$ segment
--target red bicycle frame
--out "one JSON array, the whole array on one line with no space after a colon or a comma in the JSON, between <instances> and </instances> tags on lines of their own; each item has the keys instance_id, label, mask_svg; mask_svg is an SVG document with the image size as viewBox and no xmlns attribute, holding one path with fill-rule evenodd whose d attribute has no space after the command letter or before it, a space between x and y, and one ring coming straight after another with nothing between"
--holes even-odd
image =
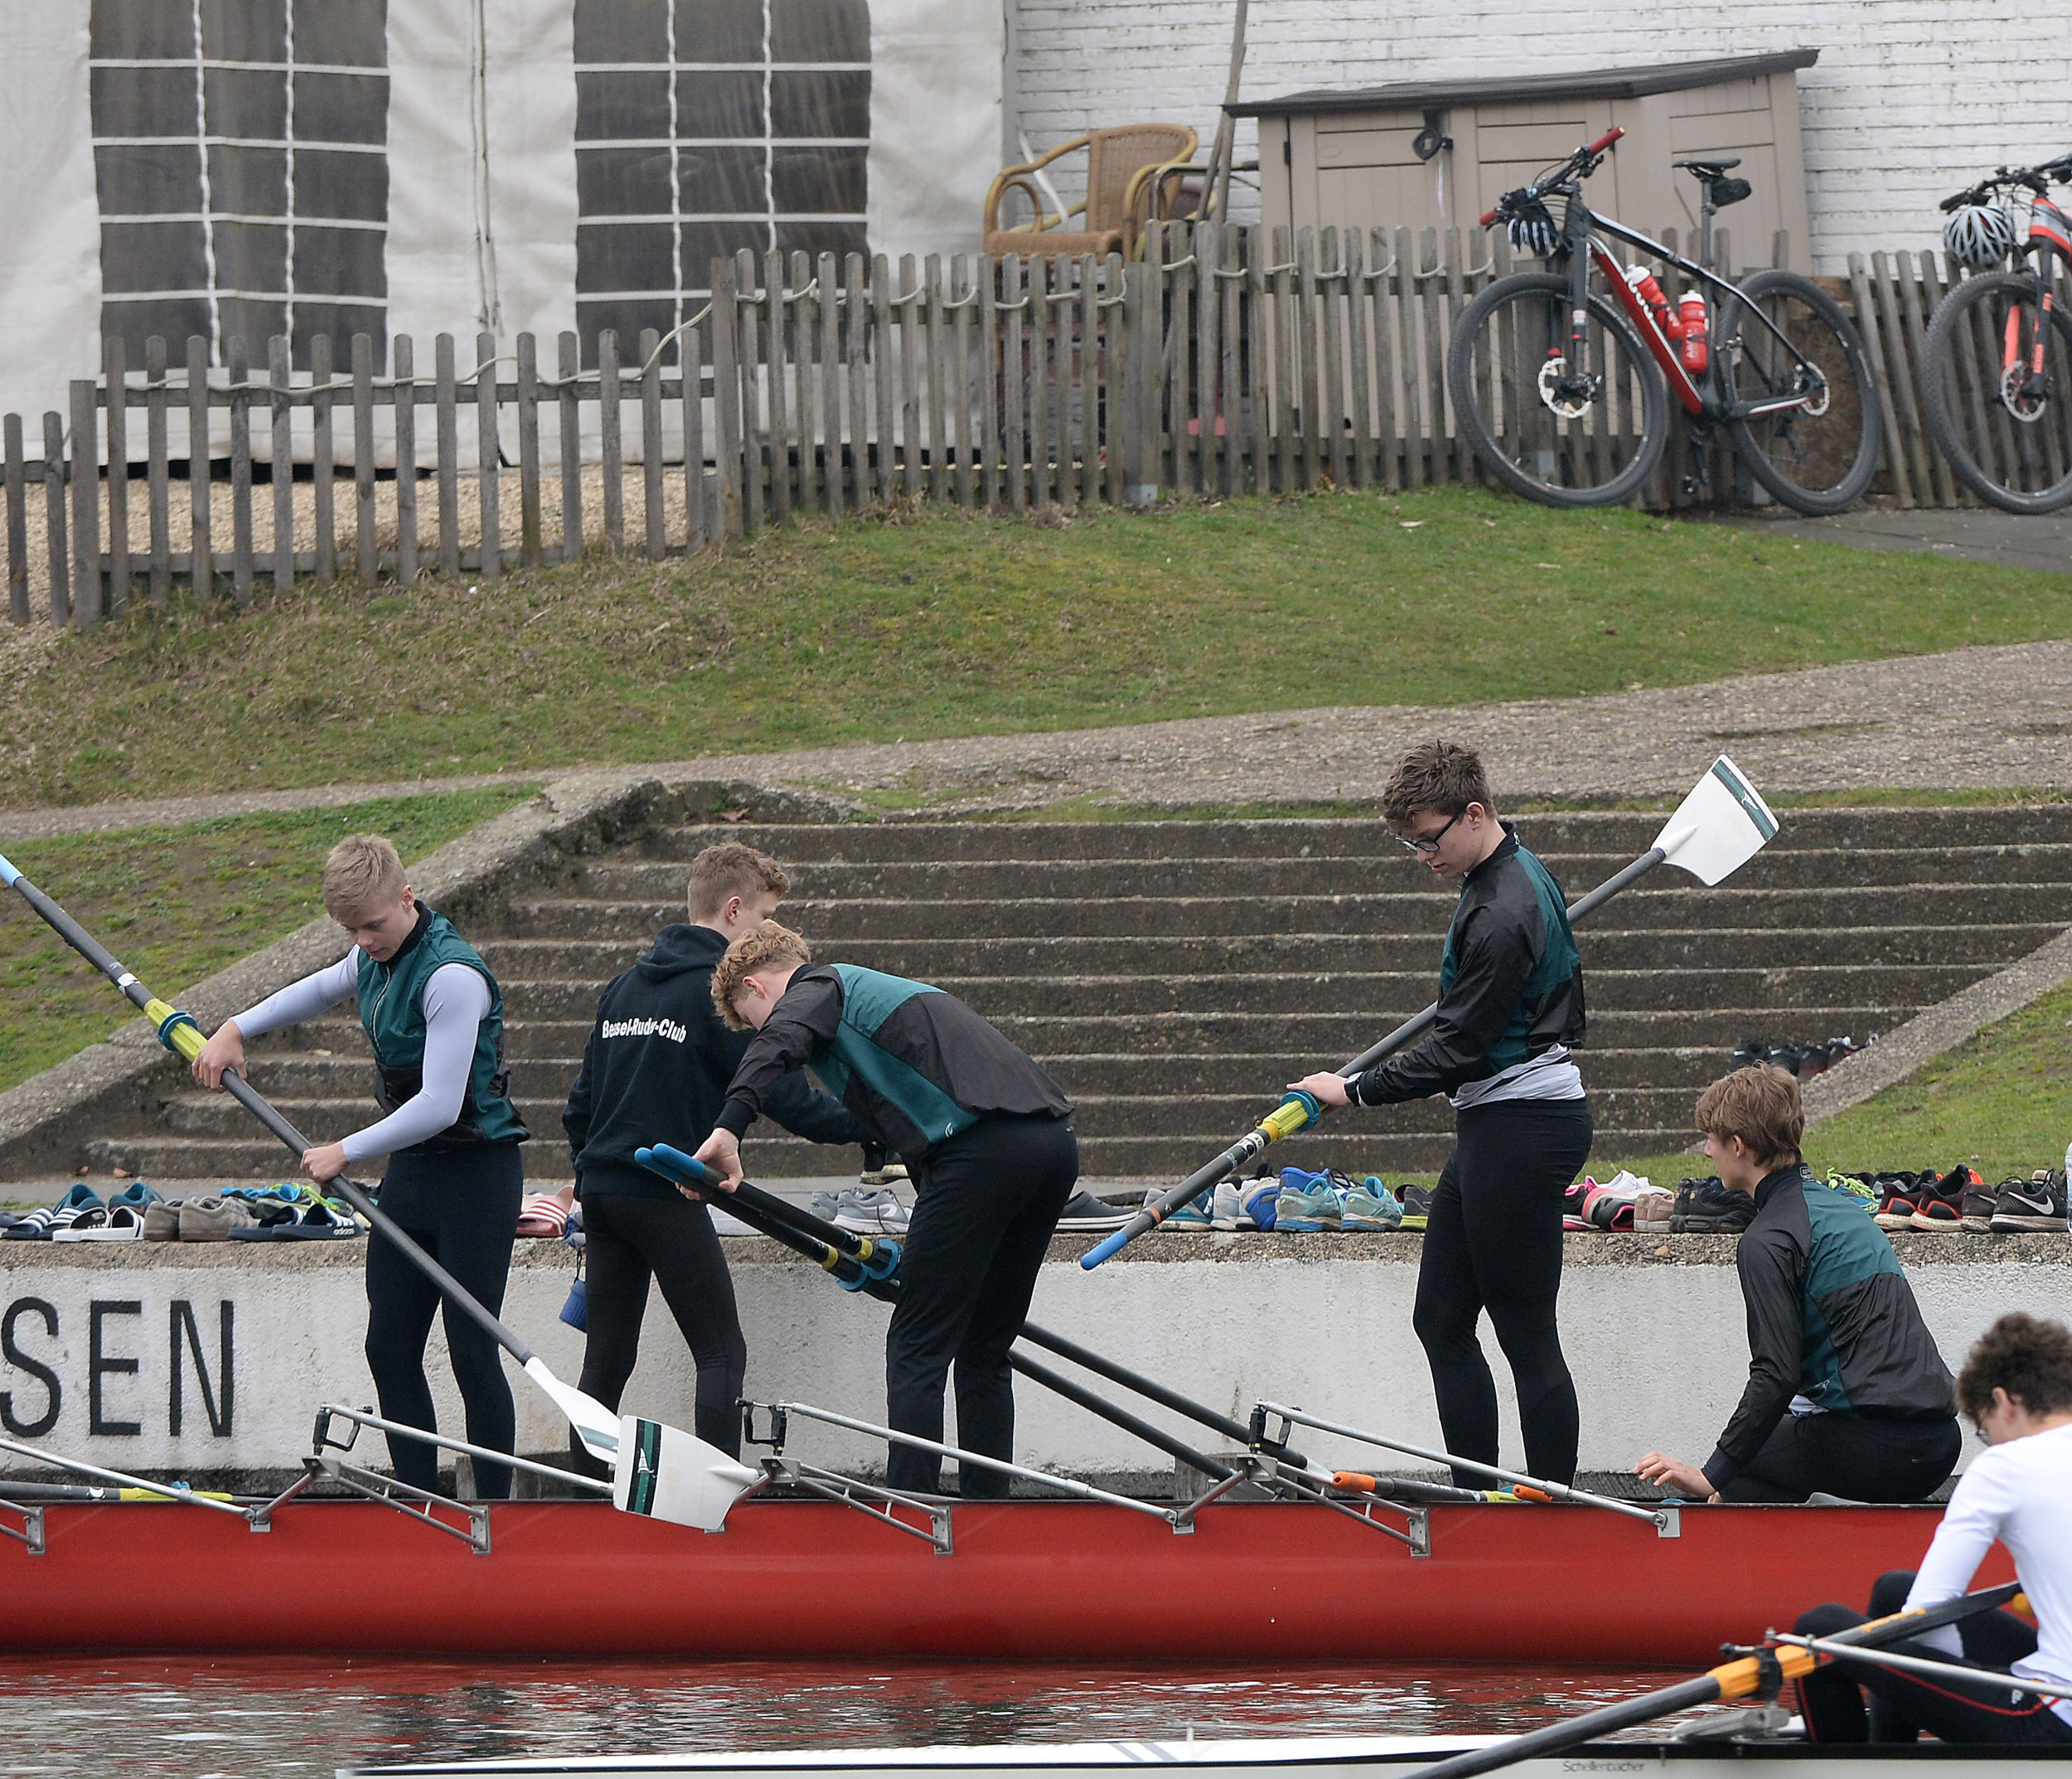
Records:
<instances>
[{"instance_id":1,"label":"red bicycle frame","mask_svg":"<svg viewBox=\"0 0 2072 1779\"><path fill-rule=\"evenodd\" d=\"M1682 361L1681 357L1625 275L1624 269L1595 235L1588 241L1591 257L1665 375L1671 392L1689 414L1697 415L1703 411L1703 399Z\"/></svg>"}]
</instances>

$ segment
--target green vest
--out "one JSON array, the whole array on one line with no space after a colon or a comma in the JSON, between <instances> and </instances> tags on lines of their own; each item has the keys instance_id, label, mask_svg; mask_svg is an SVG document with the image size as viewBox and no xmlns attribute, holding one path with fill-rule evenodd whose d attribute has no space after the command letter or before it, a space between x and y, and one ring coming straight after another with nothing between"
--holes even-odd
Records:
<instances>
[{"instance_id":1,"label":"green vest","mask_svg":"<svg viewBox=\"0 0 2072 1779\"><path fill-rule=\"evenodd\" d=\"M459 1116L448 1130L414 1147L413 1153L441 1152L480 1145L524 1141L530 1136L509 1097L509 1072L502 1054L502 1004L500 987L483 961L444 917L428 909L419 936L388 964L360 954L357 1007L374 1051L379 1075L377 1097L385 1112L392 1112L421 1092L426 1026L422 1005L423 991L434 972L447 964L464 964L481 973L489 989L490 1007L479 1025L466 1094Z\"/></svg>"},{"instance_id":2,"label":"green vest","mask_svg":"<svg viewBox=\"0 0 2072 1779\"><path fill-rule=\"evenodd\" d=\"M896 1009L917 996L942 993L939 988L859 967L838 963L830 966L841 980L844 991L842 1016L828 1054L813 1059L811 1066L833 1098L844 1098L852 1074L907 1116L931 1143L942 1142L978 1122L982 1114L960 1105L931 1079L874 1042L875 1034Z\"/></svg>"}]
</instances>

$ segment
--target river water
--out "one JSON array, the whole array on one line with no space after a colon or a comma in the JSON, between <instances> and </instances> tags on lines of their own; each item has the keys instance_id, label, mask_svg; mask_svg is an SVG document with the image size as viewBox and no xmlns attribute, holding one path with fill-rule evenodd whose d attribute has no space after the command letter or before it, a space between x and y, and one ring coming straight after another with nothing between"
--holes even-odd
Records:
<instances>
[{"instance_id":1,"label":"river water","mask_svg":"<svg viewBox=\"0 0 2072 1779\"><path fill-rule=\"evenodd\" d=\"M742 1664L396 1660L283 1658L0 1660L0 1776L92 1776L92 1779L258 1779L269 1775L327 1776L338 1767L437 1758L1147 1738L1244 1735L1386 1734L1514 1731L1663 1683L1669 1676L1634 1672L1299 1660L1283 1665L1187 1663L1169 1672L1152 1665Z\"/></svg>"}]
</instances>

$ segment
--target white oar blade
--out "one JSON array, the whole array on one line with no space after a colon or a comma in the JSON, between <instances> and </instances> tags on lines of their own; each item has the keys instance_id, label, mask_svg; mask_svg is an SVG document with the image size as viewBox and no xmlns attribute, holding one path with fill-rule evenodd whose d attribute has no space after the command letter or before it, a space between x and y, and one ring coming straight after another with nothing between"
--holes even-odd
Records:
<instances>
[{"instance_id":1,"label":"white oar blade","mask_svg":"<svg viewBox=\"0 0 2072 1779\"><path fill-rule=\"evenodd\" d=\"M560 1381L536 1355L525 1362L525 1372L554 1402L569 1423L592 1457L607 1465L616 1465L619 1453L620 1418L617 1413L584 1393Z\"/></svg>"},{"instance_id":2,"label":"white oar blade","mask_svg":"<svg viewBox=\"0 0 2072 1779\"><path fill-rule=\"evenodd\" d=\"M1708 886L1721 882L1755 855L1778 831L1778 822L1766 803L1728 756L1722 754L1673 815L1654 844L1664 851L1665 861L1685 870Z\"/></svg>"},{"instance_id":3,"label":"white oar blade","mask_svg":"<svg viewBox=\"0 0 2072 1779\"><path fill-rule=\"evenodd\" d=\"M720 1531L732 1505L761 1480L758 1474L695 1436L653 1421L627 1416L619 1423L619 1460L614 1467L613 1503L621 1510L713 1532Z\"/></svg>"}]
</instances>

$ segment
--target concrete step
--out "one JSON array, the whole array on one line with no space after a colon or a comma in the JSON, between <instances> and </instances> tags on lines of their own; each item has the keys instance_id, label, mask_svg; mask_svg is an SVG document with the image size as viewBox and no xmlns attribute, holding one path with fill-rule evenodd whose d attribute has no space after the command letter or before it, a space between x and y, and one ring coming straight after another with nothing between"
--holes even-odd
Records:
<instances>
[{"instance_id":1,"label":"concrete step","mask_svg":"<svg viewBox=\"0 0 2072 1779\"><path fill-rule=\"evenodd\" d=\"M955 899L787 899L781 918L830 947L865 938L1311 933L1422 935L1431 943L1450 922L1458 899L1447 890L1437 893L1008 898L980 902ZM1680 887L1681 880L1664 880L1665 888L1629 890L1602 919L1633 931L1720 923L1779 929L1860 924L1943 928L1973 923L2072 923L2072 883L1912 885L1760 890ZM514 903L508 916L510 938L605 941L642 949L658 929L683 918L673 903L561 898Z\"/></svg>"},{"instance_id":2,"label":"concrete step","mask_svg":"<svg viewBox=\"0 0 2072 1779\"><path fill-rule=\"evenodd\" d=\"M1085 1016L1133 1013L1365 1012L1384 1007L1414 1011L1432 991L1430 971L1410 972L1339 972L1314 978L1230 973L1144 977L1062 976L933 977L934 985L959 996L990 1019ZM1993 962L1953 965L1827 965L1762 968L1590 971L1588 987L1592 1007L1701 1008L1724 1002L1784 1010L1844 1005L1920 1006L1942 1000L1992 972ZM595 1011L595 984L522 980L504 983L506 1004L515 1017L588 1020Z\"/></svg>"},{"instance_id":3,"label":"concrete step","mask_svg":"<svg viewBox=\"0 0 2072 1779\"><path fill-rule=\"evenodd\" d=\"M748 840L786 861L1101 857L1186 857L1249 855L1333 856L1398 851L1392 831L1376 817L1092 822L897 822L824 826L778 824L694 826L661 831L639 848L649 858L688 862L702 846L725 840ZM1852 848L2072 843L2072 805L1782 811L1774 850L1813 844ZM1651 846L1667 815L1624 812L1561 812L1516 817L1522 840L1537 851L1624 849L1629 856Z\"/></svg>"},{"instance_id":4,"label":"concrete step","mask_svg":"<svg viewBox=\"0 0 2072 1779\"><path fill-rule=\"evenodd\" d=\"M1292 933L1121 938L1042 937L850 940L839 949L842 962L927 980L1034 974L1234 975L1250 982L1262 975L1375 972L1406 974L1433 967L1433 942L1426 937ZM1801 967L1818 964L1987 964L1997 967L2046 943L2063 929L2054 923L1953 927L1840 925L1822 928L1719 926L1636 931L1595 927L1577 935L1586 972ZM588 989L625 967L627 948L608 940L493 939L478 948L500 980L513 982L558 979Z\"/></svg>"}]
</instances>

